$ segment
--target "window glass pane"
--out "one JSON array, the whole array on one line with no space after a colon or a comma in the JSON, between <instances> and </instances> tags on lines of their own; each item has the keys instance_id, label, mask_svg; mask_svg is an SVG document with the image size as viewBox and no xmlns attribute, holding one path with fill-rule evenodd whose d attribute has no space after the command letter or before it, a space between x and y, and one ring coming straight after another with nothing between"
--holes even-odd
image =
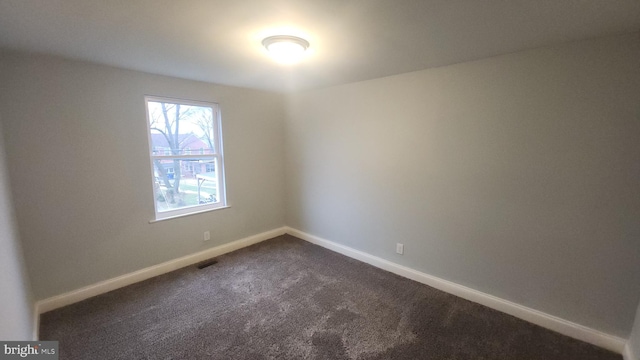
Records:
<instances>
[{"instance_id":1,"label":"window glass pane","mask_svg":"<svg viewBox=\"0 0 640 360\"><path fill-rule=\"evenodd\" d=\"M220 112L217 104L204 102L146 97L147 110L153 179L153 193L157 219L165 219L209 209L226 207L226 199L224 187L222 150L221 145Z\"/></svg>"},{"instance_id":2,"label":"window glass pane","mask_svg":"<svg viewBox=\"0 0 640 360\"><path fill-rule=\"evenodd\" d=\"M214 130L215 126L214 111L213 107L178 104L166 102L148 101L148 108L151 137L152 155L159 156L168 155L188 155L197 153L191 149L198 149L197 154L211 154L215 153Z\"/></svg>"},{"instance_id":3,"label":"window glass pane","mask_svg":"<svg viewBox=\"0 0 640 360\"><path fill-rule=\"evenodd\" d=\"M153 160L154 168L154 194L157 212L161 212L183 208L203 204L218 203L220 201L219 192L218 175L216 171L216 159L212 158L208 159L202 159L195 158L191 159L157 159Z\"/></svg>"}]
</instances>

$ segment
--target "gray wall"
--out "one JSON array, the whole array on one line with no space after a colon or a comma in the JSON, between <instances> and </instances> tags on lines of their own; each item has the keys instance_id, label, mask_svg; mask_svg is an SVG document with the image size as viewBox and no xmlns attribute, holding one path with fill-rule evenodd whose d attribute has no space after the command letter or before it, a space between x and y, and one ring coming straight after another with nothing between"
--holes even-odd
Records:
<instances>
[{"instance_id":1,"label":"gray wall","mask_svg":"<svg viewBox=\"0 0 640 360\"><path fill-rule=\"evenodd\" d=\"M6 148L19 228L36 299L42 299L110 278L284 225L284 152L283 138L284 110L283 95L171 78L60 59L7 53L0 56L0 105L5 120ZM150 176L144 94L217 102L221 106L225 153L228 200L231 208L150 224L154 211ZM211 241L204 243L202 237L205 230L211 230Z\"/></svg>"},{"instance_id":2,"label":"gray wall","mask_svg":"<svg viewBox=\"0 0 640 360\"><path fill-rule=\"evenodd\" d=\"M635 319L633 327L632 332L628 341L628 345L633 354L636 358L632 360L640 360L639 355L640 357L640 302L636 313Z\"/></svg>"},{"instance_id":3,"label":"gray wall","mask_svg":"<svg viewBox=\"0 0 640 360\"><path fill-rule=\"evenodd\" d=\"M287 224L301 230L389 260L578 323L626 338L629 334L640 295L640 203L638 180L640 176L640 45L638 33L567 44L368 81L293 94L288 100L287 149ZM395 242L405 243L405 256L395 255Z\"/></svg>"},{"instance_id":4,"label":"gray wall","mask_svg":"<svg viewBox=\"0 0 640 360\"><path fill-rule=\"evenodd\" d=\"M31 292L15 223L8 177L7 174L2 126L0 121L0 250L0 340L33 340L33 304L31 298Z\"/></svg>"}]
</instances>

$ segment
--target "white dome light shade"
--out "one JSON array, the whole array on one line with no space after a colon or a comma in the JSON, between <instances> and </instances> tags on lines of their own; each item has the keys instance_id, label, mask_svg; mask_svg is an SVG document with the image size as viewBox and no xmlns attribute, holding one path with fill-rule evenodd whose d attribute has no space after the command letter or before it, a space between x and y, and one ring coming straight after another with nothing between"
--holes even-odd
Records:
<instances>
[{"instance_id":1,"label":"white dome light shade","mask_svg":"<svg viewBox=\"0 0 640 360\"><path fill-rule=\"evenodd\" d=\"M290 64L294 63L300 60L309 46L309 42L299 37L283 35L273 36L265 38L262 42L263 46L267 49L271 56L277 61L281 63Z\"/></svg>"}]
</instances>

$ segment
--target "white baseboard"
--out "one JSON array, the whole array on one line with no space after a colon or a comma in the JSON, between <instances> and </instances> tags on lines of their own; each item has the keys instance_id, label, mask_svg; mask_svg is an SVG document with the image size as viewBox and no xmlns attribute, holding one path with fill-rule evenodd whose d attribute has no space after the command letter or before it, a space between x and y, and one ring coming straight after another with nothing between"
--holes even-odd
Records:
<instances>
[{"instance_id":1,"label":"white baseboard","mask_svg":"<svg viewBox=\"0 0 640 360\"><path fill-rule=\"evenodd\" d=\"M251 236L235 241L211 248L205 250L197 253L185 256L114 278L103 281L66 293L42 300L36 303L36 311L38 315L42 313L56 309L74 303L135 283L160 275L218 256L267 240L277 236L285 234L286 228L283 227ZM38 330L36 326L36 335Z\"/></svg>"},{"instance_id":2,"label":"white baseboard","mask_svg":"<svg viewBox=\"0 0 640 360\"><path fill-rule=\"evenodd\" d=\"M619 353L623 352L626 341L623 339L549 314L460 285L389 261L349 247L288 227L286 233L336 252L385 270L443 291L516 317L573 338Z\"/></svg>"},{"instance_id":3,"label":"white baseboard","mask_svg":"<svg viewBox=\"0 0 640 360\"><path fill-rule=\"evenodd\" d=\"M624 350L622 354L624 360L640 360L634 353L631 347L628 342L627 342L625 346L624 345Z\"/></svg>"}]
</instances>

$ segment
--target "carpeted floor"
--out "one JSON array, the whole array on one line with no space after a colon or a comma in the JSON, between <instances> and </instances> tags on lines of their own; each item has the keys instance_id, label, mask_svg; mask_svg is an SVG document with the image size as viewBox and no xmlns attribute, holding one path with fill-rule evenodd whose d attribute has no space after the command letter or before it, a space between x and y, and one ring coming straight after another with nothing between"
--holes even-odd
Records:
<instances>
[{"instance_id":1,"label":"carpeted floor","mask_svg":"<svg viewBox=\"0 0 640 360\"><path fill-rule=\"evenodd\" d=\"M621 356L547 330L518 319L381 270L287 235L285 235L217 258L218 264L200 270L192 266L41 315L40 339L60 341L60 359L411 359L420 359L609 360L620 360Z\"/></svg>"}]
</instances>

